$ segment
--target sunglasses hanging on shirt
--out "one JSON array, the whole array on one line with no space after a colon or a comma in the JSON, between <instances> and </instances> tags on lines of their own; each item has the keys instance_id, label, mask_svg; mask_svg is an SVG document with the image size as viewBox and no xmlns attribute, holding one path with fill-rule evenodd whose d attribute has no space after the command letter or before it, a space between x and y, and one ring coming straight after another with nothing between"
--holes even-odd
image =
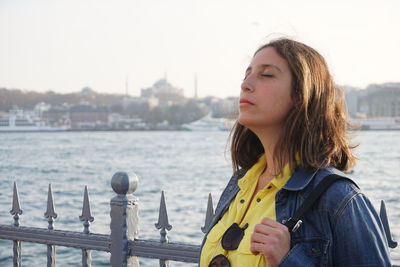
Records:
<instances>
[{"instance_id":1,"label":"sunglasses hanging on shirt","mask_svg":"<svg viewBox=\"0 0 400 267\"><path fill-rule=\"evenodd\" d=\"M240 243L244 236L244 232L247 228L248 227L248 223L247 223L242 227L241 227L236 223L234 223L226 230L221 239L221 244L223 249L228 250L233 250L237 249ZM227 257L222 254L219 254L212 258L210 262L209 267L230 267L230 263Z\"/></svg>"}]
</instances>

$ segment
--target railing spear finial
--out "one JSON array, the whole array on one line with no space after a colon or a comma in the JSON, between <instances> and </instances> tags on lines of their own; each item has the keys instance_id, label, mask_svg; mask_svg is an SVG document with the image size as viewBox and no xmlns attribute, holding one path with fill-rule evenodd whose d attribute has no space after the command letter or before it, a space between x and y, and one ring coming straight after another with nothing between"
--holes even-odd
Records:
<instances>
[{"instance_id":1,"label":"railing spear finial","mask_svg":"<svg viewBox=\"0 0 400 267\"><path fill-rule=\"evenodd\" d=\"M92 217L90 209L90 205L87 186L85 184L83 202L82 213L79 217L80 220L83 221L84 230L83 231L84 234L89 234L90 232L89 228L90 224L90 222L94 222L94 217ZM90 267L92 259L91 254L91 250L86 249L82 249L82 266L85 267Z\"/></svg>"},{"instance_id":2,"label":"railing spear finial","mask_svg":"<svg viewBox=\"0 0 400 267\"><path fill-rule=\"evenodd\" d=\"M207 207L205 222L204 226L202 228L201 226L201 231L205 234L210 226L212 220L214 216L214 211L213 206L212 197L211 193L209 193Z\"/></svg>"},{"instance_id":3,"label":"railing spear finial","mask_svg":"<svg viewBox=\"0 0 400 267\"><path fill-rule=\"evenodd\" d=\"M53 197L52 191L51 184L49 184L48 191L47 205L47 209L44 215L47 219L48 217L48 229L50 230L54 230L54 219L57 218L57 213L55 213L55 211ZM55 267L56 265L56 249L54 245L47 245L47 267Z\"/></svg>"},{"instance_id":4,"label":"railing spear finial","mask_svg":"<svg viewBox=\"0 0 400 267\"><path fill-rule=\"evenodd\" d=\"M168 241L166 229L169 231L172 229L172 225L169 224L168 220L168 216L165 202L164 191L162 191L161 194L160 207L159 212L159 216L158 221L155 225L155 226L157 229L161 229L160 234L161 235L160 242L163 243L167 243Z\"/></svg>"},{"instance_id":5,"label":"railing spear finial","mask_svg":"<svg viewBox=\"0 0 400 267\"><path fill-rule=\"evenodd\" d=\"M14 215L14 226L18 227L19 225L19 214L20 216L23 212L21 209L19 201L19 197L18 190L16 182L14 182L13 191L13 196L12 209L10 210L10 214L13 215Z\"/></svg>"},{"instance_id":6,"label":"railing spear finial","mask_svg":"<svg viewBox=\"0 0 400 267\"><path fill-rule=\"evenodd\" d=\"M393 240L392 235L390 230L389 221L387 215L385 202L382 199L381 201L380 214L379 214L384 228L386 237L388 242L388 246L391 248L396 248L398 244L397 242Z\"/></svg>"},{"instance_id":7,"label":"railing spear finial","mask_svg":"<svg viewBox=\"0 0 400 267\"><path fill-rule=\"evenodd\" d=\"M84 222L83 224L84 226L84 231L82 231L86 234L89 234L90 232L89 227L90 225L91 224L89 223L94 221L94 217L92 217L90 208L90 204L89 199L87 186L85 186L84 192L83 205L82 209L82 213L79 217L80 220Z\"/></svg>"},{"instance_id":8,"label":"railing spear finial","mask_svg":"<svg viewBox=\"0 0 400 267\"><path fill-rule=\"evenodd\" d=\"M54 219L57 218L57 213L55 213L55 211L53 197L52 191L51 184L49 184L48 191L47 205L47 209L45 213L44 214L45 217L48 218L48 228L49 230L53 230L54 228L53 223L54 225Z\"/></svg>"},{"instance_id":9,"label":"railing spear finial","mask_svg":"<svg viewBox=\"0 0 400 267\"><path fill-rule=\"evenodd\" d=\"M14 182L13 191L13 197L12 208L10 211L11 215L14 215L14 225L15 227L19 227L19 217L23 212L21 209L19 201L19 197L18 190L16 182ZM13 240L13 266L18 267L22 266L21 265L21 241L17 240Z\"/></svg>"}]
</instances>

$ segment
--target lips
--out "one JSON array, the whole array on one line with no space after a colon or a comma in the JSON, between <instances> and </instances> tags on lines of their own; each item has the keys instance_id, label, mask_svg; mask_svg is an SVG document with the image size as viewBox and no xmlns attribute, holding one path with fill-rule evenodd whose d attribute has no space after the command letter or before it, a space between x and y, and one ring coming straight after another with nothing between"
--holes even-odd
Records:
<instances>
[{"instance_id":1,"label":"lips","mask_svg":"<svg viewBox=\"0 0 400 267\"><path fill-rule=\"evenodd\" d=\"M253 103L245 99L240 99L240 104L244 104L255 105Z\"/></svg>"}]
</instances>

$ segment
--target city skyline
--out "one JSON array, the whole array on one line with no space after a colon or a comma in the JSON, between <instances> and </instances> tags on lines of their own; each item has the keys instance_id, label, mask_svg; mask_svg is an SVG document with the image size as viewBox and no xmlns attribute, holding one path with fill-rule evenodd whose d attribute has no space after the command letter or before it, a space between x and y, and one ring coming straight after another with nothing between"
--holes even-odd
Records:
<instances>
[{"instance_id":1,"label":"city skyline","mask_svg":"<svg viewBox=\"0 0 400 267\"><path fill-rule=\"evenodd\" d=\"M217 1L187 2L178 0L137 2L125 1L50 1L46 0L30 1L17 1L5 0L0 3L0 59L0 87L22 89L43 92L50 90L60 93L76 92L87 86L101 93L125 94L127 82L130 95L138 96L141 89L151 86L156 81L166 76L173 85L183 89L186 97L194 96L196 79L199 98L209 95L220 97L238 96L244 71L255 49L269 39L284 36L295 38L317 49L326 59L337 83L362 88L374 83L399 82L400 76L396 70L400 57L400 36L395 33L400 21L397 15L400 5L399 1L336 1L332 3L324 1L309 1L303 4L288 0L277 3L268 3L264 1Z\"/></svg>"}]
</instances>

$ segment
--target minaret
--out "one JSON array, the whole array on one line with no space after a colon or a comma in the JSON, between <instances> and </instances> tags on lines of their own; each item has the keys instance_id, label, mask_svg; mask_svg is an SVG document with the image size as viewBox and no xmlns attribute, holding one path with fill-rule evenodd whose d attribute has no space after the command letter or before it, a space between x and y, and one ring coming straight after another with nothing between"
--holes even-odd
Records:
<instances>
[{"instance_id":1,"label":"minaret","mask_svg":"<svg viewBox=\"0 0 400 267\"><path fill-rule=\"evenodd\" d=\"M194 78L194 98L197 99L198 97L198 90L197 77L197 73L195 73Z\"/></svg>"},{"instance_id":2,"label":"minaret","mask_svg":"<svg viewBox=\"0 0 400 267\"><path fill-rule=\"evenodd\" d=\"M129 96L128 91L128 75L126 76L125 87L125 93L127 97Z\"/></svg>"}]
</instances>

